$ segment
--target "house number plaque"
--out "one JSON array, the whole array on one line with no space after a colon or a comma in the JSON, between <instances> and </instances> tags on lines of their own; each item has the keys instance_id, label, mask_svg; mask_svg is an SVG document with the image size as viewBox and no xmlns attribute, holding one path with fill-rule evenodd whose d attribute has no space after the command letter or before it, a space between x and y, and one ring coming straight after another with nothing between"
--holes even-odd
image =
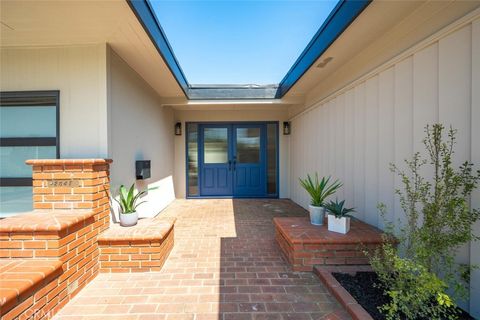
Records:
<instances>
[{"instance_id":1,"label":"house number plaque","mask_svg":"<svg viewBox=\"0 0 480 320\"><path fill-rule=\"evenodd\" d=\"M61 180L55 179L57 180L48 180L47 186L50 187L71 187L71 188L80 186L79 185L79 181L77 180Z\"/></svg>"}]
</instances>

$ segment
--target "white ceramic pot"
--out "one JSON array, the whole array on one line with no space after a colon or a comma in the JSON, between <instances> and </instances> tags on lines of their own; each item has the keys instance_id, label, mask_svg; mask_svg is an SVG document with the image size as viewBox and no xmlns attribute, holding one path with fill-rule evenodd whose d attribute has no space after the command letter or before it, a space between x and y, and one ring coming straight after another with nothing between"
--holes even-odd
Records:
<instances>
[{"instance_id":1,"label":"white ceramic pot","mask_svg":"<svg viewBox=\"0 0 480 320\"><path fill-rule=\"evenodd\" d=\"M328 215L328 230L331 231L344 234L348 233L348 232L350 228L350 217L348 217L336 218L335 215L329 214Z\"/></svg>"},{"instance_id":2,"label":"white ceramic pot","mask_svg":"<svg viewBox=\"0 0 480 320\"><path fill-rule=\"evenodd\" d=\"M310 217L311 224L316 225L323 225L325 214L325 209L324 207L309 205L309 209Z\"/></svg>"},{"instance_id":3,"label":"white ceramic pot","mask_svg":"<svg viewBox=\"0 0 480 320\"><path fill-rule=\"evenodd\" d=\"M136 212L132 212L134 213L130 213L126 214L122 213L119 214L120 220L120 225L124 227L128 227L136 225L138 221L138 213Z\"/></svg>"}]
</instances>

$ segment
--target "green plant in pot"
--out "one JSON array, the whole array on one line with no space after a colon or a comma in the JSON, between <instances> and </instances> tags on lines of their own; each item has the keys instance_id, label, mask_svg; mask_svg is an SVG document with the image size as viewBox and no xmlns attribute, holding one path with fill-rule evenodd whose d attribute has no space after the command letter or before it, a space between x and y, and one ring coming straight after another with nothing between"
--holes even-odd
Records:
<instances>
[{"instance_id":1,"label":"green plant in pot","mask_svg":"<svg viewBox=\"0 0 480 320\"><path fill-rule=\"evenodd\" d=\"M119 217L121 226L127 227L136 225L138 221L138 214L136 210L138 206L146 201L137 202L142 198L140 197L147 192L146 190L139 192L135 193L135 184L132 184L128 190L124 185L121 185L119 189L119 197L118 201L115 197L115 201L119 204L120 208Z\"/></svg>"},{"instance_id":2,"label":"green plant in pot","mask_svg":"<svg viewBox=\"0 0 480 320\"><path fill-rule=\"evenodd\" d=\"M313 225L323 225L325 214L324 201L325 203L326 198L334 194L343 184L337 180L330 182L331 177L323 177L320 181L317 172L314 178L307 174L307 179L300 179L300 184L307 192L311 196L311 201L309 206L310 220Z\"/></svg>"},{"instance_id":3,"label":"green plant in pot","mask_svg":"<svg viewBox=\"0 0 480 320\"><path fill-rule=\"evenodd\" d=\"M345 200L340 202L336 201L332 201L325 205L325 207L328 212L328 230L331 231L340 233L345 234L349 232L350 226L350 218L353 217L349 214L355 212L355 208L348 208L344 207Z\"/></svg>"}]
</instances>

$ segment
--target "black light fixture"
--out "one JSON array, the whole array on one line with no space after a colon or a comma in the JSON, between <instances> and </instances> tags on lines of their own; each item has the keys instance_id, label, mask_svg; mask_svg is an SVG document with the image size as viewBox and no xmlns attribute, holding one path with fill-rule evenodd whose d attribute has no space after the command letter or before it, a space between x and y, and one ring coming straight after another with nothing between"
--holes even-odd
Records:
<instances>
[{"instance_id":1,"label":"black light fixture","mask_svg":"<svg viewBox=\"0 0 480 320\"><path fill-rule=\"evenodd\" d=\"M290 135L291 131L291 125L289 121L285 121L287 122L283 122L283 134L286 135Z\"/></svg>"},{"instance_id":2,"label":"black light fixture","mask_svg":"<svg viewBox=\"0 0 480 320\"><path fill-rule=\"evenodd\" d=\"M180 136L182 135L182 127L181 122L177 122L175 125L175 135Z\"/></svg>"}]
</instances>

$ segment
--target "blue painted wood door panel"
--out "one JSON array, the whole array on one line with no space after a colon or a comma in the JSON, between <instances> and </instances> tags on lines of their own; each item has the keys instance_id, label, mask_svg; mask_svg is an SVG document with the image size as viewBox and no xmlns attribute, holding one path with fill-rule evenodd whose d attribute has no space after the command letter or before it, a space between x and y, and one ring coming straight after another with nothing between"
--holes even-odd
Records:
<instances>
[{"instance_id":1,"label":"blue painted wood door panel","mask_svg":"<svg viewBox=\"0 0 480 320\"><path fill-rule=\"evenodd\" d=\"M232 130L230 125L205 124L200 126L200 180L201 182L200 187L202 196L227 196L232 195L233 191L231 163L232 154L231 141Z\"/></svg>"},{"instance_id":2,"label":"blue painted wood door panel","mask_svg":"<svg viewBox=\"0 0 480 320\"><path fill-rule=\"evenodd\" d=\"M200 196L265 197L267 193L266 188L266 125L261 123L241 123L237 124L199 124L199 162Z\"/></svg>"},{"instance_id":3,"label":"blue painted wood door panel","mask_svg":"<svg viewBox=\"0 0 480 320\"><path fill-rule=\"evenodd\" d=\"M266 139L266 126L263 124L237 124L233 126L233 174L234 196L241 197L245 197L249 196L256 197L266 195L266 183L265 179L266 173L266 151L265 147Z\"/></svg>"}]
</instances>

